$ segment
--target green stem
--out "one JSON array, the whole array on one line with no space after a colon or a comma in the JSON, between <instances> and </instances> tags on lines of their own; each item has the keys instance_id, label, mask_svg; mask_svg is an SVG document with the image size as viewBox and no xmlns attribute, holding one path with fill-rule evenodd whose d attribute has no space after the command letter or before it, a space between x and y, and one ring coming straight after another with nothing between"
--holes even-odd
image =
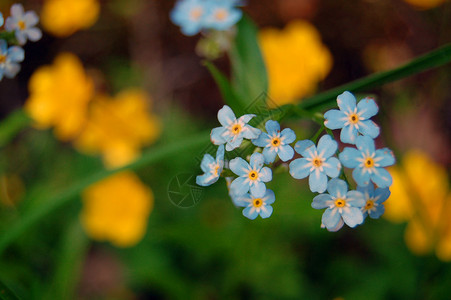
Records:
<instances>
[{"instance_id":1,"label":"green stem","mask_svg":"<svg viewBox=\"0 0 451 300\"><path fill-rule=\"evenodd\" d=\"M28 116L23 110L19 109L8 115L8 117L0 123L0 147L3 147L9 143L20 131L29 126L31 120Z\"/></svg>"},{"instance_id":2,"label":"green stem","mask_svg":"<svg viewBox=\"0 0 451 300\"><path fill-rule=\"evenodd\" d=\"M325 127L323 123L321 126L312 138L311 140L316 144L320 135L323 131L324 131Z\"/></svg>"}]
</instances>

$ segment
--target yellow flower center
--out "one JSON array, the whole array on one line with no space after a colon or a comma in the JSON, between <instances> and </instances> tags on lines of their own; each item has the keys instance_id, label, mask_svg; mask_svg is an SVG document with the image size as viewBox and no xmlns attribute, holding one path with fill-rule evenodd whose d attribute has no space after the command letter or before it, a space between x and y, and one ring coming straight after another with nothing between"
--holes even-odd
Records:
<instances>
[{"instance_id":1,"label":"yellow flower center","mask_svg":"<svg viewBox=\"0 0 451 300\"><path fill-rule=\"evenodd\" d=\"M367 168L373 168L374 166L374 161L371 157L367 157L369 158L366 158L364 162L364 166Z\"/></svg>"},{"instance_id":2,"label":"yellow flower center","mask_svg":"<svg viewBox=\"0 0 451 300\"><path fill-rule=\"evenodd\" d=\"M343 199L339 198L335 200L335 206L340 208L345 206L346 205L346 201Z\"/></svg>"},{"instance_id":3,"label":"yellow flower center","mask_svg":"<svg viewBox=\"0 0 451 300\"><path fill-rule=\"evenodd\" d=\"M228 14L227 10L223 9L218 9L217 11L216 9L215 15L215 19L219 21L223 21L227 18Z\"/></svg>"},{"instance_id":4,"label":"yellow flower center","mask_svg":"<svg viewBox=\"0 0 451 300\"><path fill-rule=\"evenodd\" d=\"M218 176L218 172L220 167L219 165L216 165L214 170L213 173L215 176Z\"/></svg>"},{"instance_id":5,"label":"yellow flower center","mask_svg":"<svg viewBox=\"0 0 451 300\"><path fill-rule=\"evenodd\" d=\"M323 162L323 160L321 158L317 157L315 157L312 161L313 166L317 168L322 166Z\"/></svg>"},{"instance_id":6,"label":"yellow flower center","mask_svg":"<svg viewBox=\"0 0 451 300\"><path fill-rule=\"evenodd\" d=\"M197 7L193 9L192 9L190 13L190 18L195 21L199 20L203 13L203 9L201 7Z\"/></svg>"},{"instance_id":7,"label":"yellow flower center","mask_svg":"<svg viewBox=\"0 0 451 300\"><path fill-rule=\"evenodd\" d=\"M366 210L369 210L373 208L374 206L374 201L372 200L367 200L365 207Z\"/></svg>"},{"instance_id":8,"label":"yellow flower center","mask_svg":"<svg viewBox=\"0 0 451 300\"><path fill-rule=\"evenodd\" d=\"M241 125L237 124L235 124L232 128L232 132L234 135L238 135L240 133L242 128L241 129Z\"/></svg>"},{"instance_id":9,"label":"yellow flower center","mask_svg":"<svg viewBox=\"0 0 451 300\"><path fill-rule=\"evenodd\" d=\"M277 137L276 137L272 139L271 144L275 147L279 146L280 144L280 139Z\"/></svg>"},{"instance_id":10,"label":"yellow flower center","mask_svg":"<svg viewBox=\"0 0 451 300\"><path fill-rule=\"evenodd\" d=\"M6 55L1 55L0 53L0 64L5 62L6 60Z\"/></svg>"},{"instance_id":11,"label":"yellow flower center","mask_svg":"<svg viewBox=\"0 0 451 300\"><path fill-rule=\"evenodd\" d=\"M17 25L20 30L24 30L26 27L26 25L24 21L19 21L17 24Z\"/></svg>"},{"instance_id":12,"label":"yellow flower center","mask_svg":"<svg viewBox=\"0 0 451 300\"><path fill-rule=\"evenodd\" d=\"M263 204L263 202L261 198L257 198L253 200L253 206L257 208L261 207Z\"/></svg>"},{"instance_id":13,"label":"yellow flower center","mask_svg":"<svg viewBox=\"0 0 451 300\"><path fill-rule=\"evenodd\" d=\"M250 171L248 175L249 179L254 180L258 179L258 173L255 171Z\"/></svg>"},{"instance_id":14,"label":"yellow flower center","mask_svg":"<svg viewBox=\"0 0 451 300\"><path fill-rule=\"evenodd\" d=\"M351 124L355 124L359 122L359 116L356 114L354 113L349 115L349 120Z\"/></svg>"}]
</instances>

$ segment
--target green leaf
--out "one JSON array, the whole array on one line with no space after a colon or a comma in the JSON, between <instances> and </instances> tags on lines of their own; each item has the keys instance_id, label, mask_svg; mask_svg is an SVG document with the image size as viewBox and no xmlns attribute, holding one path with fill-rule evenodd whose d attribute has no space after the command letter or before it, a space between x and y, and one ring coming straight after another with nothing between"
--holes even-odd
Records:
<instances>
[{"instance_id":1,"label":"green leaf","mask_svg":"<svg viewBox=\"0 0 451 300\"><path fill-rule=\"evenodd\" d=\"M11 290L1 281L0 282L0 299L3 300L19 300L20 298Z\"/></svg>"},{"instance_id":2,"label":"green leaf","mask_svg":"<svg viewBox=\"0 0 451 300\"><path fill-rule=\"evenodd\" d=\"M451 43L414 59L410 62L402 66L392 70L376 73L329 90L306 99L302 100L298 107L307 110L317 110L329 107L334 104L337 96L345 91L355 92L365 90L383 85L407 77L423 72L427 70L441 66L451 62Z\"/></svg>"},{"instance_id":3,"label":"green leaf","mask_svg":"<svg viewBox=\"0 0 451 300\"><path fill-rule=\"evenodd\" d=\"M239 97L243 110L247 107L257 98L262 94L266 93L268 88L268 82L266 69L258 43L257 36L258 32L257 28L250 18L244 16L237 25L238 30L233 47L230 51L230 55L232 70L232 81L235 92Z\"/></svg>"},{"instance_id":4,"label":"green leaf","mask_svg":"<svg viewBox=\"0 0 451 300\"><path fill-rule=\"evenodd\" d=\"M0 148L6 145L23 129L29 125L31 120L25 112L25 111L20 109L13 112L4 120L0 124Z\"/></svg>"}]
</instances>

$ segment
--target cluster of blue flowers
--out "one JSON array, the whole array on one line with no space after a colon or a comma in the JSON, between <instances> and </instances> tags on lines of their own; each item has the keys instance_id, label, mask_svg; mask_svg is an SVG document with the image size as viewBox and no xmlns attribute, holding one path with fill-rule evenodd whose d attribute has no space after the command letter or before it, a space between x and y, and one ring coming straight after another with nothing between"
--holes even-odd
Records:
<instances>
[{"instance_id":1,"label":"cluster of blue flowers","mask_svg":"<svg viewBox=\"0 0 451 300\"><path fill-rule=\"evenodd\" d=\"M236 177L225 175L231 198L237 206L245 207L242 214L252 220L259 215L265 219L272 214L275 197L274 192L266 188L266 183L272 180L272 169L266 165L272 164L278 158L284 162L291 160L296 152L302 157L292 160L289 164L289 172L295 180L309 177L309 186L312 192L321 193L313 198L312 207L316 209L326 209L322 218L322 226L331 231L338 231L345 223L351 228L363 223L365 217L378 218L384 213L383 203L390 195L389 187L393 180L385 168L395 163L394 155L388 148L376 149L374 139L379 135L380 129L370 118L378 114L378 107L373 98L366 98L357 103L356 99L350 92L345 92L337 97L339 110L330 110L324 114L324 126L332 130L341 129L340 138L342 143L351 144L357 147L346 147L338 154L338 144L331 135L325 135L320 138L317 145L311 140L301 140L296 142L294 148L290 145L297 139L294 131L288 128L281 130L278 122L270 120L265 123L266 133L247 124L256 115L248 114L236 118L230 107L226 106L219 110L218 117L221 127L214 128L211 132L211 143L219 146L215 158L208 154L204 155L201 165L204 174L197 177L197 184L207 186L217 181L224 169L229 169ZM239 147L245 138L249 140L262 152L254 152L247 161L239 156L225 162L225 150L231 151ZM342 167L353 169L352 176L357 184L356 190L350 190Z\"/></svg>"},{"instance_id":2,"label":"cluster of blue flowers","mask_svg":"<svg viewBox=\"0 0 451 300\"><path fill-rule=\"evenodd\" d=\"M173 23L181 27L182 33L188 36L191 36L196 34L203 30L214 30L223 31L228 29L239 21L242 16L242 11L236 7L240 5L240 1L236 0L179 0L171 12L170 17Z\"/></svg>"},{"instance_id":3,"label":"cluster of blue flowers","mask_svg":"<svg viewBox=\"0 0 451 300\"><path fill-rule=\"evenodd\" d=\"M35 27L40 19L34 11L30 11L24 12L24 7L20 4L15 4L11 6L10 15L6 20L4 30L0 32L1 37L6 37L8 33L13 33L13 38L8 41L17 45L9 46L6 38L0 38L0 81L3 77L12 78L20 71L20 65L19 63L23 61L25 56L24 50L20 47L26 44L27 40L34 41L32 42L39 40L42 36L41 30ZM0 12L0 27L3 26L4 20L3 16Z\"/></svg>"}]
</instances>

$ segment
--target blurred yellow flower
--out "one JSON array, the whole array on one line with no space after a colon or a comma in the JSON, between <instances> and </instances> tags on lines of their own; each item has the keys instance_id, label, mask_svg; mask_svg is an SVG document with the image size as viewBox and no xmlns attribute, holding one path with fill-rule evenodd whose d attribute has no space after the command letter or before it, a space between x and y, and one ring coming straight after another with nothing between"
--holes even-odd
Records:
<instances>
[{"instance_id":1,"label":"blurred yellow flower","mask_svg":"<svg viewBox=\"0 0 451 300\"><path fill-rule=\"evenodd\" d=\"M41 23L45 30L54 35L60 37L66 37L81 29L85 29L90 27L97 21L100 10L100 3L96 0L46 0L42 8L41 19Z\"/></svg>"},{"instance_id":2,"label":"blurred yellow flower","mask_svg":"<svg viewBox=\"0 0 451 300\"><path fill-rule=\"evenodd\" d=\"M332 65L332 57L327 47L322 44L320 34L313 25L305 21L298 20L290 23L282 30L271 28L261 30L259 34L259 41L265 63L267 68L269 84L269 95L274 102L274 104L281 105L294 102L314 92L319 81L323 80L327 76L331 69Z\"/></svg>"},{"instance_id":3,"label":"blurred yellow flower","mask_svg":"<svg viewBox=\"0 0 451 300\"><path fill-rule=\"evenodd\" d=\"M421 9L430 9L438 6L444 3L447 0L403 0L407 3L414 6L415 7Z\"/></svg>"},{"instance_id":4,"label":"blurred yellow flower","mask_svg":"<svg viewBox=\"0 0 451 300\"><path fill-rule=\"evenodd\" d=\"M97 96L91 104L87 123L80 135L75 141L75 146L82 152L93 154L102 153L104 162L107 167L118 167L131 162L139 155L141 147L154 141L158 138L161 130L159 121L156 116L149 114L149 107L150 100L146 93L140 90L134 89L130 89L122 92L113 99L104 95Z\"/></svg>"},{"instance_id":5,"label":"blurred yellow flower","mask_svg":"<svg viewBox=\"0 0 451 300\"><path fill-rule=\"evenodd\" d=\"M386 202L386 209L385 218L395 222L408 221L408 223L405 234L406 243L410 250L419 255L428 253L435 249L437 256L441 259L447 261L451 261L451 194L449 190L448 176L444 167L437 164L426 154L416 150L412 150L405 155L403 161L403 167L394 167L389 170L393 177L391 200Z\"/></svg>"},{"instance_id":6,"label":"blurred yellow flower","mask_svg":"<svg viewBox=\"0 0 451 300\"><path fill-rule=\"evenodd\" d=\"M78 135L85 121L87 106L93 96L94 90L94 85L91 79L87 77L83 68L82 64L78 58L72 54L66 53L59 55L51 66L44 66L35 71L29 82L29 92L30 96L25 104L25 110L34 121L35 126L42 129L54 127L56 136L62 140L69 140Z\"/></svg>"},{"instance_id":7,"label":"blurred yellow flower","mask_svg":"<svg viewBox=\"0 0 451 300\"><path fill-rule=\"evenodd\" d=\"M116 246L123 247L133 246L141 240L145 234L148 217L153 207L154 198L151 189L143 184L135 174L129 171L125 171L114 175L101 181L96 183L85 190L82 195L83 207L80 218L83 226L87 234L92 238L96 240L103 241L107 240Z\"/></svg>"}]
</instances>

